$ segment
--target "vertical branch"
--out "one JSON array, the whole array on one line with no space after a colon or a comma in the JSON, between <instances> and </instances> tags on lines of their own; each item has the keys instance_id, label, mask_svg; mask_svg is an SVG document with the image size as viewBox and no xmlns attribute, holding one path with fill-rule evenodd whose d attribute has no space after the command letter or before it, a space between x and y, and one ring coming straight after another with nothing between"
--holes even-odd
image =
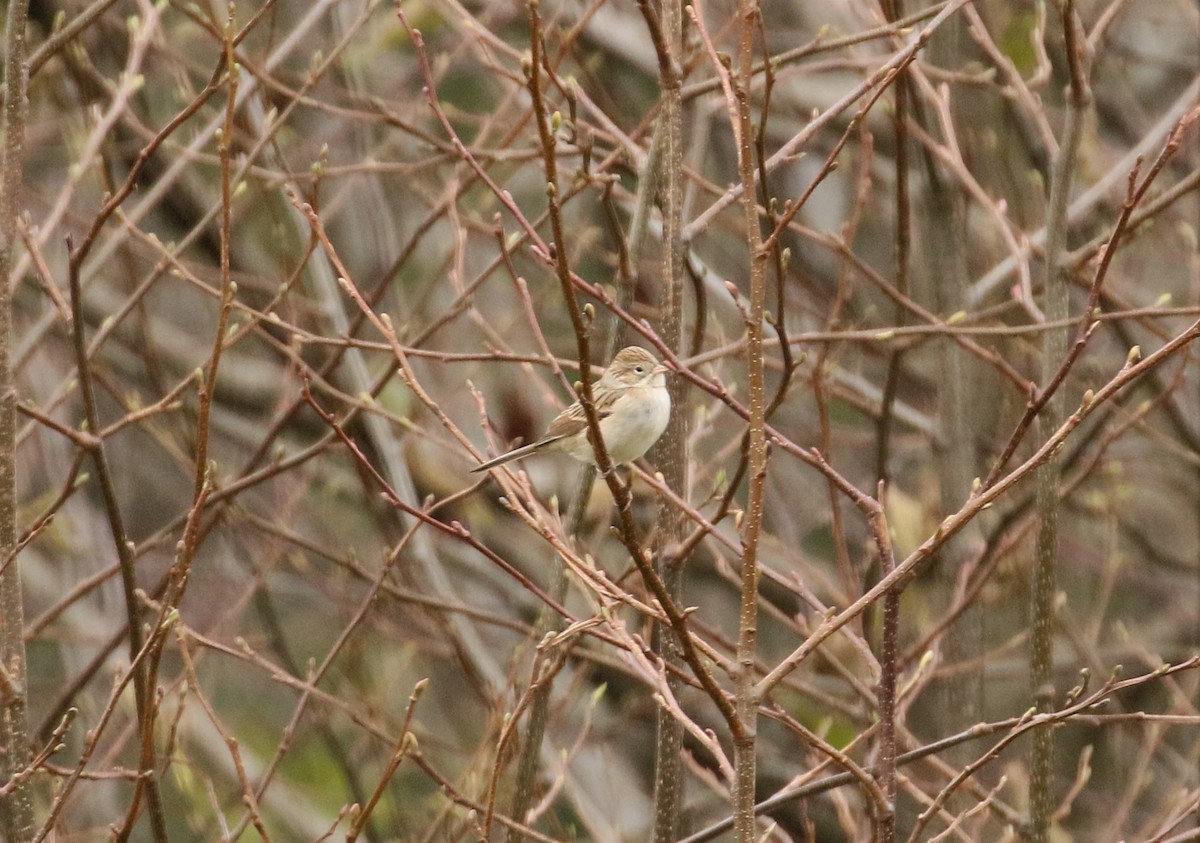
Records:
<instances>
[{"instance_id":1,"label":"vertical branch","mask_svg":"<svg viewBox=\"0 0 1200 843\"><path fill-rule=\"evenodd\" d=\"M749 307L746 315L748 386L748 502L742 525L741 595L735 669L735 706L742 732L734 740L734 803L735 839L740 843L755 841L754 814L756 771L757 698L754 673L757 636L758 543L762 525L767 463L765 378L763 354L763 321L765 313L766 272L769 253L763 249L755 190L754 129L749 96L753 75L757 4L751 0L739 0L738 11L741 21L735 71L731 76L741 202L749 259Z\"/></svg>"},{"instance_id":2,"label":"vertical branch","mask_svg":"<svg viewBox=\"0 0 1200 843\"><path fill-rule=\"evenodd\" d=\"M1062 142L1052 168L1046 227L1043 312L1050 322L1065 320L1068 312L1068 283L1063 266L1067 231L1067 208L1081 139L1083 119L1091 98L1086 75L1086 41L1071 0L1063 0L1059 6L1070 78ZM1037 472L1035 483L1039 523L1032 581L1032 626L1030 656L1030 679L1036 710L1041 713L1052 710L1054 691L1052 669L1053 623L1058 536L1060 460L1056 451ZM1030 764L1031 839L1037 843L1047 843L1054 801L1049 782L1053 757L1053 732L1047 728L1034 735ZM1050 383L1067 353L1067 330L1045 331L1042 346L1042 383ZM1044 441L1062 423L1062 398L1057 394L1050 398L1037 420L1039 441Z\"/></svg>"},{"instance_id":3,"label":"vertical branch","mask_svg":"<svg viewBox=\"0 0 1200 843\"><path fill-rule=\"evenodd\" d=\"M220 304L215 339L199 396L194 489L195 500L199 500L205 481L208 465L207 457L210 435L210 419L220 360L226 337L227 329L237 287L231 280L230 251L231 208L233 197L231 149L238 88L239 68L234 56L234 11L231 3L225 33L225 67L228 78L228 84L224 125L217 135L221 180L220 245Z\"/></svg>"},{"instance_id":4,"label":"vertical branch","mask_svg":"<svg viewBox=\"0 0 1200 843\"><path fill-rule=\"evenodd\" d=\"M26 709L27 675L23 636L24 616L17 552L15 469L16 431L16 392L14 376L11 370L13 330L10 276L17 237L19 197L22 184L22 156L26 110L27 77L25 32L29 0L9 0L5 33L3 124L3 146L0 161L0 786L8 784L30 758ZM12 843L23 843L33 838L34 818L30 785L26 778L0 798L0 836Z\"/></svg>"},{"instance_id":5,"label":"vertical branch","mask_svg":"<svg viewBox=\"0 0 1200 843\"><path fill-rule=\"evenodd\" d=\"M933 289L931 299L937 312L944 318L967 307L969 268L964 246L968 242L964 191L927 146L923 146L922 162L928 186L924 233L929 246L926 264ZM974 455L977 426L969 414L969 396L978 394L979 387L973 380L972 359L964 356L955 344L943 341L937 350L943 376L939 392L938 433L935 455L941 513L949 512L969 496L976 469ZM940 732L957 731L980 719L983 696L983 618L980 611L969 606L939 644L943 664L972 663L972 667L940 679L934 686ZM963 532L947 541L934 564L934 587L941 605L952 606L960 578L979 539L977 524L970 524ZM974 140L971 115L964 113L964 101L972 95L967 85L945 90L943 144L958 148ZM956 18L947 23L931 43L931 60L940 67L959 67L965 60L963 21ZM914 120L932 136L939 121L925 107L927 100L915 100ZM965 765L968 748L951 750L950 757Z\"/></svg>"},{"instance_id":6,"label":"vertical branch","mask_svg":"<svg viewBox=\"0 0 1200 843\"><path fill-rule=\"evenodd\" d=\"M1191 252L1189 256L1192 269L1193 290L1200 294L1200 238L1193 242ZM1200 604L1194 607L1190 641L1192 647L1200 647ZM1200 170L1200 132L1193 136L1191 145L1192 153L1190 160L1191 167L1195 170ZM1195 43L1196 49L1196 75L1200 79L1200 21L1198 21ZM1194 229L1200 233L1200 200L1195 203L1195 216L1193 223ZM1200 565L1196 565L1197 591L1200 592ZM1196 482L1200 486L1200 466L1196 471ZM1200 508L1196 512L1198 524L1200 527ZM1200 505L1200 494L1196 494L1195 501ZM1196 822L1200 826L1200 816Z\"/></svg>"},{"instance_id":7,"label":"vertical branch","mask_svg":"<svg viewBox=\"0 0 1200 843\"><path fill-rule=\"evenodd\" d=\"M630 267L636 267L646 235L661 158L661 133L656 130L639 184L637 198L627 243L623 238L610 188L605 189L603 203L618 257L618 300L622 309L628 310L632 304L637 284ZM536 674L530 678L535 690L526 723L526 731L518 763L509 816L523 823L534 796L553 683L544 681ZM566 523L567 535L573 538L579 535L596 477L596 467L586 466L580 470L570 501ZM562 629L562 616L548 605L542 605L534 631L534 641L541 641L546 633ZM565 599L568 582L565 565L555 564L548 592L555 602L561 604ZM604 360L610 360L621 345L622 324L613 316ZM516 827L510 827L507 836L510 843L520 843L524 834ZM544 671L552 667L535 662L535 669Z\"/></svg>"},{"instance_id":8,"label":"vertical branch","mask_svg":"<svg viewBox=\"0 0 1200 843\"><path fill-rule=\"evenodd\" d=\"M682 35L682 10L680 0L659 0L661 34L654 37L658 52L662 111L657 134L661 134L662 160L658 178L662 208L662 254L659 305L661 339L675 354L684 355L681 331L684 251L682 238L683 158L681 77ZM665 706L657 706L654 778L654 842L665 843L677 839L683 794L684 774L681 753L683 726ZM672 378L669 382L673 412L665 432L652 456L667 486L686 498L686 446L688 413L684 409L683 378ZM673 551L683 541L684 525L682 514L664 497L658 499L659 542L656 563L665 587L675 601L682 601L685 555ZM654 627L653 650L666 662L681 664L677 643L670 631L660 623ZM676 671L667 671L671 693L678 696L680 681ZM656 26L648 4L640 4L653 34Z\"/></svg>"},{"instance_id":9,"label":"vertical branch","mask_svg":"<svg viewBox=\"0 0 1200 843\"><path fill-rule=\"evenodd\" d=\"M528 0L530 26L530 55L524 67L533 107L535 121L543 159L548 212L553 239L549 247L555 273L564 297L576 340L580 375L580 400L588 426L588 438L596 453L598 468L607 477L612 475L613 464L599 435L599 420L593 400L593 376L590 364L590 340L593 310L580 307L571 274L558 193L558 177L555 136L550 128L542 76L543 37L538 0Z\"/></svg>"},{"instance_id":10,"label":"vertical branch","mask_svg":"<svg viewBox=\"0 0 1200 843\"><path fill-rule=\"evenodd\" d=\"M581 365L579 398L588 426L588 438L595 451L597 466L615 500L619 524L619 536L628 551L645 585L657 601L677 637L683 658L737 740L744 734L734 706L729 700L691 637L686 614L667 591L648 554L638 541L632 516L632 501L629 489L617 477L612 460L599 433L599 422L594 403L592 387L593 376L587 363L592 307L580 307L566 253L561 211L558 199L555 141L549 126L541 78L541 27L537 0L529 0L528 6L531 26L531 57L525 67L539 137L547 185L548 213L555 241L546 248L545 255L553 260L555 273L560 285L574 332ZM398 7L397 14L405 24L422 57L423 71L428 75L428 66L422 54L423 46L419 31L409 25Z\"/></svg>"},{"instance_id":11,"label":"vertical branch","mask_svg":"<svg viewBox=\"0 0 1200 843\"><path fill-rule=\"evenodd\" d=\"M880 722L878 760L878 778L889 805L887 813L879 819L877 838L883 843L893 843L896 830L896 702L900 587L885 593L883 604L881 644L879 658L881 671L877 699ZM895 146L895 286L903 296L909 293L909 263L911 248L907 118L908 108L909 76L907 69L902 69L896 79L894 87L893 130ZM888 459L892 410L901 369L902 350L896 349L889 360L878 427L877 460L878 501L884 502L888 476ZM894 22L902 15L901 0L886 0L884 9L887 19ZM895 561L891 554L882 554L879 563L883 577L892 573ZM907 315L904 308L896 305L896 325L904 325Z\"/></svg>"},{"instance_id":12,"label":"vertical branch","mask_svg":"<svg viewBox=\"0 0 1200 843\"><path fill-rule=\"evenodd\" d=\"M887 810L878 819L876 838L881 843L894 843L896 835L897 762L896 737L896 706L897 696L899 600L902 587L896 586L884 593L882 644L880 655L880 679L878 693L880 728L877 776L887 803ZM895 556L885 512L881 503L870 518L870 527L884 577L895 571ZM880 480L878 498L882 502L884 498L885 482Z\"/></svg>"},{"instance_id":13,"label":"vertical branch","mask_svg":"<svg viewBox=\"0 0 1200 843\"><path fill-rule=\"evenodd\" d=\"M548 212L553 238L548 254L552 259L576 339L580 370L579 400L587 422L588 439L595 452L597 467L613 495L620 523L620 536L647 587L653 594L670 623L681 649L681 654L712 701L719 709L734 736L735 745L747 745L747 736L735 704L730 703L690 639L686 616L666 587L636 535L632 519L632 499L628 488L617 477L613 462L599 432L599 420L593 399L593 376L589 366L592 308L579 305L570 267L558 193L558 175L554 136L550 128L542 77L542 33L538 0L528 0L531 35L531 50L525 69L545 171ZM761 329L763 261L759 260L759 325L757 331L759 402L759 437L765 464L765 439L763 428L761 398L762 394ZM745 800L745 812L753 832L753 757L751 753L750 791ZM753 697L753 673L746 670L747 697ZM757 518L761 522L761 481ZM752 198L750 204L752 218L756 207ZM755 228L754 241L757 247L760 238ZM754 742L752 734L748 743L752 754ZM749 179L753 180L753 166L750 162Z\"/></svg>"},{"instance_id":14,"label":"vertical branch","mask_svg":"<svg viewBox=\"0 0 1200 843\"><path fill-rule=\"evenodd\" d=\"M894 261L896 290L903 296L909 296L909 257L911 250L911 240L909 218L908 159L906 124L908 107L908 72L902 69L895 79L892 123L895 146L895 168L896 184L895 199L896 219ZM889 478L888 469L892 415L902 364L903 348L898 348L890 354L877 426L876 477L878 482L886 483ZM887 18L893 22L901 14L898 7L901 0L885 0L884 8ZM907 310L901 303L896 302L894 320L898 327L907 323Z\"/></svg>"},{"instance_id":15,"label":"vertical branch","mask_svg":"<svg viewBox=\"0 0 1200 843\"><path fill-rule=\"evenodd\" d=\"M91 453L110 531L118 558L129 639L129 651L139 734L141 738L141 774L137 779L123 831L128 834L136 817L143 789L147 793L152 832L156 841L166 841L165 823L154 771L154 748L152 738L155 702L147 681L146 659L141 658L144 642L139 603L134 546L128 537L120 507L113 475L102 439L97 437L91 444ZM68 236L70 255L68 273L72 313L72 338L78 372L79 390L84 406L85 423L89 433L102 430L86 343L80 277L83 252L72 247Z\"/></svg>"}]
</instances>

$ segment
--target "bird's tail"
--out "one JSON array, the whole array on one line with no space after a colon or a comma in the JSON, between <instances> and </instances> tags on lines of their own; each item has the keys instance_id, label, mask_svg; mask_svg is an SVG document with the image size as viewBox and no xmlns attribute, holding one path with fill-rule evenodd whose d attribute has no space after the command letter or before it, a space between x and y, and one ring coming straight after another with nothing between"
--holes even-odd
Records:
<instances>
[{"instance_id":1,"label":"bird's tail","mask_svg":"<svg viewBox=\"0 0 1200 843\"><path fill-rule=\"evenodd\" d=\"M479 465L471 469L471 473L479 473L523 457L532 453L547 444L549 440L539 440L505 453Z\"/></svg>"}]
</instances>

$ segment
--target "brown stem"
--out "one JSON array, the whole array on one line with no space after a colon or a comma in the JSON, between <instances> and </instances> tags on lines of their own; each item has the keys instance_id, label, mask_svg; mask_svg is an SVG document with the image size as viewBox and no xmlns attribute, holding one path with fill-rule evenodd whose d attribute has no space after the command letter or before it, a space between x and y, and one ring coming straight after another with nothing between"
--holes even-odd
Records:
<instances>
[{"instance_id":1,"label":"brown stem","mask_svg":"<svg viewBox=\"0 0 1200 843\"><path fill-rule=\"evenodd\" d=\"M98 439L91 452L110 530L118 558L125 608L131 663L136 664L133 680L139 732L142 737L141 768L143 775L137 780L130 804L130 817L134 815L144 789L147 797L152 833L156 841L163 843L167 840L165 818L159 796L154 762L153 729L155 704L152 689L148 687L145 661L135 661L144 648L137 591L136 561L133 544L129 541L104 443ZM68 236L67 244L70 255L68 275L72 313L72 335L81 397L83 401L85 420L89 431L101 430L99 414L84 333L80 271L83 253L74 249ZM126 823L125 828L127 834L132 823Z\"/></svg>"},{"instance_id":2,"label":"brown stem","mask_svg":"<svg viewBox=\"0 0 1200 843\"><path fill-rule=\"evenodd\" d=\"M1080 315L1074 343L1045 384L1030 400L1023 415L984 482L985 487L994 483L1006 466L1035 419L1049 400L1053 397L1088 343L1100 317L1097 307L1105 279L1118 245L1129 230L1136 211L1165 165L1176 153L1184 133L1200 116L1200 111L1193 111L1178 123L1144 178L1139 183L1140 160L1129 173L1126 198L1117 220L1103 245L1098 248L1100 259L1092 280L1086 307ZM1048 324L1060 328L1067 318L1064 314L1063 320L1048 319ZM1072 264L1071 255L1065 255L1061 265L1066 267Z\"/></svg>"},{"instance_id":3,"label":"brown stem","mask_svg":"<svg viewBox=\"0 0 1200 843\"><path fill-rule=\"evenodd\" d=\"M1048 320L1061 320L1068 316L1069 288L1063 265L1067 239L1067 210L1080 147L1084 119L1091 97L1082 50L1086 42L1072 0L1065 0L1059 5L1070 77L1063 137L1058 155L1052 165L1047 222L1043 310ZM1053 709L1055 692L1053 677L1054 599L1057 580L1060 464L1057 450L1051 454L1036 475L1037 505L1040 520L1032 576L1030 660L1030 680L1035 709L1042 714ZM1036 843L1047 843L1055 799L1050 779L1054 753L1053 731L1043 729L1035 735L1030 755L1030 827L1027 838ZM1062 423L1061 399L1054 392L1056 372L1067 370L1073 358L1066 344L1066 331L1044 333L1041 353L1042 376L1050 396L1036 422L1043 437ZM1080 349L1088 334L1083 333L1076 347ZM1094 284L1092 298L1099 287Z\"/></svg>"},{"instance_id":4,"label":"brown stem","mask_svg":"<svg viewBox=\"0 0 1200 843\"><path fill-rule=\"evenodd\" d=\"M1089 396L1037 449L1029 458L990 487L974 493L958 511L944 519L934 534L925 540L888 575L840 612L822 622L818 628L758 684L758 692L764 697L824 641L861 613L891 587L910 577L942 547L946 540L959 532L985 509L1018 483L1027 478L1046 462L1076 428L1125 387L1146 376L1172 356L1184 350L1200 337L1200 321L1196 321L1188 328L1139 362L1130 361L1102 387ZM860 504L870 513L873 499L863 495Z\"/></svg>"},{"instance_id":5,"label":"brown stem","mask_svg":"<svg viewBox=\"0 0 1200 843\"><path fill-rule=\"evenodd\" d=\"M659 14L648 0L638 2L655 47L658 62L661 111L654 138L662 151L653 179L658 184L662 215L662 245L658 327L663 343L679 353L684 353L682 326L685 249L682 237L684 170L681 56L683 52L683 16L681 0L659 0ZM655 710L654 821L652 839L657 843L668 843L677 839L682 809L685 776L682 757L683 725L666 706L660 705ZM668 384L673 410L666 431L652 452L652 460L662 473L664 484L681 495L686 492L688 414L683 380L673 377ZM676 552L684 538L684 515L663 496L657 502L656 569L673 601L683 601L683 576L690 554ZM676 668L681 666L680 646L669 626L655 624L651 647L664 664ZM669 692L677 698L682 684L676 671L667 674Z\"/></svg>"},{"instance_id":6,"label":"brown stem","mask_svg":"<svg viewBox=\"0 0 1200 843\"><path fill-rule=\"evenodd\" d=\"M0 783L7 784L26 764L30 756L27 716L27 663L23 636L24 612L20 570L17 560L17 505L15 479L16 439L16 387L12 370L13 316L12 289L9 282L17 239L19 200L22 184L22 167L28 75L25 34L29 0L11 0L6 10L3 118L3 145L0 155L0 346L0 557L6 562L0 572L0 671L3 675L3 686L0 690ZM35 833L32 793L27 780L20 781L11 791L0 796L0 834L12 843L26 843Z\"/></svg>"},{"instance_id":7,"label":"brown stem","mask_svg":"<svg viewBox=\"0 0 1200 843\"><path fill-rule=\"evenodd\" d=\"M758 699L754 670L758 631L759 539L762 527L768 456L766 428L766 402L763 346L766 288L766 269L771 251L764 249L754 185L757 173L754 144L755 130L750 103L755 37L758 30L758 5L747 0L738 3L740 26L735 71L729 74L728 84L733 93L730 116L736 139L742 215L749 260L749 306L744 315L748 377L748 499L742 522L742 544L740 602L734 680L737 715L742 732L734 741L734 763L733 806L735 838L739 843L750 843L756 839L754 809L757 773L757 727Z\"/></svg>"},{"instance_id":8,"label":"brown stem","mask_svg":"<svg viewBox=\"0 0 1200 843\"><path fill-rule=\"evenodd\" d=\"M962 731L898 755L896 765L903 767L925 758L935 758L949 749L1000 732L1011 732L1003 741L1003 745L1011 744L1011 737L1046 729L1065 721L1091 721L1088 711L1122 690L1143 685L1163 676L1200 668L1200 655L1126 680L1110 680L1094 692L1080 697L1062 708L1048 714L1024 714L989 723L976 724ZM755 814L762 815L789 804L856 782L859 778L857 771L845 771L795 787L787 788L755 805ZM717 839L734 825L734 818L727 818L682 839L677 843L704 843ZM995 747L983 756L989 763L997 760L999 747ZM947 795L969 777L957 777L945 791ZM1130 717L1141 720L1145 715L1141 712L1133 712ZM1009 822L1016 822L1020 817L1008 817ZM864 770L869 773L875 771L869 767Z\"/></svg>"},{"instance_id":9,"label":"brown stem","mask_svg":"<svg viewBox=\"0 0 1200 843\"><path fill-rule=\"evenodd\" d=\"M878 762L881 787L888 801L885 812L878 819L876 835L881 843L894 843L896 831L896 701L898 662L899 604L902 588L897 587L886 592L883 600L881 642L879 653L880 675L877 700L880 721L878 749ZM893 132L895 151L894 161L896 182L895 197L896 221L894 249L895 287L902 296L909 296L909 264L911 248L910 200L908 178L908 137L907 126L909 87L907 64L898 68L894 85ZM877 499L883 502L889 475L892 411L902 369L903 350L897 349L889 357L880 416L877 426L876 459ZM886 0L884 9L888 22L894 22L902 15L901 0ZM883 577L889 575L895 568L895 557L889 553L877 559ZM875 532L877 542L882 538L890 549L890 541L881 510ZM895 322L902 327L908 314L898 302L895 307Z\"/></svg>"},{"instance_id":10,"label":"brown stem","mask_svg":"<svg viewBox=\"0 0 1200 843\"><path fill-rule=\"evenodd\" d=\"M550 132L541 85L541 55L540 38L532 37L528 77L546 172L546 186L554 244L550 252L576 337L581 377L580 401L588 423L588 437L595 451L597 467L613 495L620 521L620 536L644 581L666 615L680 643L684 659L692 669L708 696L719 710L736 739L744 732L734 708L692 642L685 615L655 570L649 555L638 541L632 514L632 500L629 490L616 475L613 464L601 437L592 395L592 374L588 365L590 325L586 322L576 294L574 279L569 267L561 218L557 202L557 166L554 151L554 138ZM532 31L541 32L536 0L531 0L529 7ZM408 26L413 38L419 43L419 32ZM407 23L401 10L396 13Z\"/></svg>"}]
</instances>

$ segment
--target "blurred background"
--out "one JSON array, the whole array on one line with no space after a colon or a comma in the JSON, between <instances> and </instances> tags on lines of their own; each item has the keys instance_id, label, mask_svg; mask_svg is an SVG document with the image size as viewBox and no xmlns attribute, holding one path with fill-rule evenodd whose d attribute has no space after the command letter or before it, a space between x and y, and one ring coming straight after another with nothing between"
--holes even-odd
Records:
<instances>
[{"instance_id":1,"label":"blurred background","mask_svg":"<svg viewBox=\"0 0 1200 843\"><path fill-rule=\"evenodd\" d=\"M29 13L31 64L19 245L11 274L20 414L17 452L31 736L40 747L70 708L76 718L36 783L38 815L58 841L97 840L127 823L141 750L133 693L113 684L131 669L125 591L97 470L77 434L85 417L72 334L66 237L87 245L78 301L107 462L135 562L142 624L153 625L164 596L177 595L178 614L161 645L154 744L162 811L171 841L343 839L355 821L347 806L373 803L363 840L501 840L510 799L532 679L545 658L557 658L529 825L551 840L650 840L659 666L636 647L651 640L647 592L615 534L608 487L598 482L573 545L563 520L580 467L561 455L524 460L525 476L483 479L468 469L518 439L529 441L572 399L577 342L550 262L545 165L525 76L532 30L524 2L401 2L424 55L390 3L367 0L244 2L34 0ZM900 86L878 74L947 4L762 2L757 54L774 60L751 89L774 214L806 197L780 236L782 273L768 276L767 393L787 388L770 424L792 444L816 449L859 490L883 496L898 561L915 551L993 470L1044 373L1046 332L1073 340L1137 160L1144 176L1200 98L1200 11L1191 0L1079 0L1091 84L1066 218L1070 324L1048 321L1041 307L1047 192L1065 121L1069 72L1058 6L1020 0L977 0L940 21ZM1200 377L1186 347L1091 414L1062 446L1051 637L1055 708L1089 670L1088 690L1192 658L1200 641ZM683 606L714 659L731 657L737 626L742 437L749 258L741 210L726 194L739 177L726 99L697 26L685 18L683 195L686 250L681 365L723 393L682 386L688 462L680 498L704 518L724 516L686 559ZM652 347L661 315L661 217L651 210L644 246L623 274L638 195L654 189L645 169L660 108L657 56L642 12L625 0L545 0L539 4L567 254L597 312L590 344L598 366L611 339ZM913 751L970 727L1020 717L1032 704L1029 658L1037 509L1027 476L921 566L900 597L898 751ZM1050 781L1054 841L1198 840L1200 736L1195 670L1140 681L1057 727ZM1182 332L1200 315L1200 141L1195 127L1181 132L1116 248L1095 305L1099 326L1058 392L1067 413L1121 370L1133 345L1146 356ZM868 523L820 473L776 446L766 482L758 659L764 673L881 576ZM820 742L873 765L881 612L874 606L807 658L762 704L758 797L842 771ZM916 839L1016 840L1031 804L1028 735L989 756ZM729 816L729 784L702 731L732 750L714 704L686 681L677 703L687 718L682 836ZM768 840L872 840L868 789L854 780L773 809L760 828ZM1012 724L901 766L898 824L902 836L962 768L986 756ZM576 548L563 605L587 626L540 650L539 614L569 546ZM719 0L694 5L716 52L736 51L737 5ZM642 541L658 538L654 476L642 466L627 474ZM1034 425L1002 471L1020 467L1051 432ZM586 557L627 600L608 599L580 570ZM209 419L201 392L223 332ZM206 498L196 507L197 458L211 460ZM102 206L128 182L132 190L91 235ZM226 44L240 65L235 92L226 81ZM228 281L222 273L222 209L228 209ZM145 816L123 827L136 839L153 839ZM391 338L359 303L391 321Z\"/></svg>"}]
</instances>

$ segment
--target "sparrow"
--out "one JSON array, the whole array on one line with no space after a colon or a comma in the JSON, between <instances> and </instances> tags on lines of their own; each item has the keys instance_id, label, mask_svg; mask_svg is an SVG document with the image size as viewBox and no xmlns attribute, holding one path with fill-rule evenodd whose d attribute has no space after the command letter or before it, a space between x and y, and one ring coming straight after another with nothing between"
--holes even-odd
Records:
<instances>
[{"instance_id":1,"label":"sparrow","mask_svg":"<svg viewBox=\"0 0 1200 843\"><path fill-rule=\"evenodd\" d=\"M631 345L617 353L592 390L601 435L609 455L615 465L631 462L644 454L659 438L667 425L672 408L665 377L669 369L643 348ZM549 425L543 437L534 442L507 452L473 468L471 472L481 472L529 455L545 451L564 451L578 460L595 465L595 452L587 436L588 425L582 404L577 401L557 416Z\"/></svg>"}]
</instances>

